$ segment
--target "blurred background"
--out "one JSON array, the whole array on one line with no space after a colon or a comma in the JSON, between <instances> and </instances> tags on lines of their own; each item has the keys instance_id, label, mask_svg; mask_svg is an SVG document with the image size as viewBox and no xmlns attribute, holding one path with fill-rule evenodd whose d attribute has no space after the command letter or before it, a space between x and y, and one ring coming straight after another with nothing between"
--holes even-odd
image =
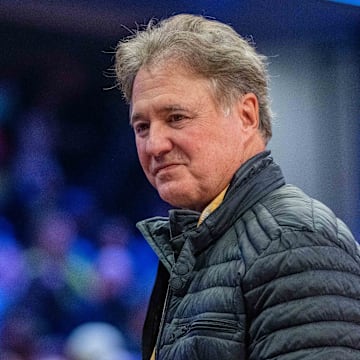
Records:
<instances>
[{"instance_id":1,"label":"blurred background","mask_svg":"<svg viewBox=\"0 0 360 360\"><path fill-rule=\"evenodd\" d=\"M273 138L269 145L277 162L282 166L287 181L297 185L332 208L337 215L347 223L359 240L360 236L360 34L360 13L359 0L351 3L317 0L199 0L190 2L183 0L134 1L126 0L0 0L0 351L0 360L140 360L140 341L142 324L158 261L135 228L135 222L146 217L167 214L168 208L147 183L138 164L131 130L128 125L128 110L114 84L112 73L114 49L119 39L129 34L129 30L154 18L158 19L182 12L206 15L230 24L244 36L252 38L260 52L269 55L273 109L275 113Z\"/></svg>"}]
</instances>

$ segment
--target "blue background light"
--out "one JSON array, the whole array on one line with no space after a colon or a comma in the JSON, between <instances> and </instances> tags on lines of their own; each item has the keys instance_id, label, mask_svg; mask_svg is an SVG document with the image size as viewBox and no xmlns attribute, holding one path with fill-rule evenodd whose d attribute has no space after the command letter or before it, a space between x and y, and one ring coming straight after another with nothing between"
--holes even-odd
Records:
<instances>
[{"instance_id":1,"label":"blue background light","mask_svg":"<svg viewBox=\"0 0 360 360\"><path fill-rule=\"evenodd\" d=\"M349 0L328 0L330 1L344 4L356 6L360 6L360 1L358 0L351 0L353 1Z\"/></svg>"}]
</instances>

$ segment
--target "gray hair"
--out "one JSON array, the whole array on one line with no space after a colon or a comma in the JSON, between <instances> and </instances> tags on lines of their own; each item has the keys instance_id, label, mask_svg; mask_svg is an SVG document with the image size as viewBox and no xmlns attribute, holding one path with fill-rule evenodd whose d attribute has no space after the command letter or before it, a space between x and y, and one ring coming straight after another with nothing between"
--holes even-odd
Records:
<instances>
[{"instance_id":1,"label":"gray hair","mask_svg":"<svg viewBox=\"0 0 360 360\"><path fill-rule=\"evenodd\" d=\"M266 143L272 136L270 102L268 92L268 78L266 57L257 53L253 45L241 36L231 27L218 21L207 19L201 16L182 14L168 18L157 23L152 21L142 30L137 30L130 36L120 41L116 49L115 68L118 84L126 101L130 104L132 93L133 82L140 67L158 64L162 61L179 61L191 71L209 80L212 85L215 96L224 109L228 109L239 96L252 92L257 96L259 103L260 124L259 129Z\"/></svg>"}]
</instances>

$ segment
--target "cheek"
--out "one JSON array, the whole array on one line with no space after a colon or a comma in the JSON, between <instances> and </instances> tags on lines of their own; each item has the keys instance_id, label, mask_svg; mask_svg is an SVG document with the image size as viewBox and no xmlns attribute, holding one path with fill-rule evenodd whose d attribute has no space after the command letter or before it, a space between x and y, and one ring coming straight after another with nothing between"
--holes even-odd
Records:
<instances>
[{"instance_id":1,"label":"cheek","mask_svg":"<svg viewBox=\"0 0 360 360\"><path fill-rule=\"evenodd\" d=\"M151 175L150 168L150 164L149 160L145 157L140 157L139 155L139 161L144 174L149 182L152 186L156 187L155 178Z\"/></svg>"},{"instance_id":2,"label":"cheek","mask_svg":"<svg viewBox=\"0 0 360 360\"><path fill-rule=\"evenodd\" d=\"M137 153L139 161L144 171L147 172L149 164L149 158L146 154L145 149L143 145L136 142Z\"/></svg>"},{"instance_id":3,"label":"cheek","mask_svg":"<svg viewBox=\"0 0 360 360\"><path fill-rule=\"evenodd\" d=\"M143 145L142 147L141 144L136 143L137 153L140 164L146 177L151 184L155 187L155 180L153 176L151 175L150 170L150 156L147 155L145 150Z\"/></svg>"}]
</instances>

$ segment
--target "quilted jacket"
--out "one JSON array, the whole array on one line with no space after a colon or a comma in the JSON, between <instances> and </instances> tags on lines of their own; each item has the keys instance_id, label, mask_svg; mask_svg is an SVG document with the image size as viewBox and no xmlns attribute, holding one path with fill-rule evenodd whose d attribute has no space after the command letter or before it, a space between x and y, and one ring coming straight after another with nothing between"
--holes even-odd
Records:
<instances>
[{"instance_id":1,"label":"quilted jacket","mask_svg":"<svg viewBox=\"0 0 360 360\"><path fill-rule=\"evenodd\" d=\"M296 187L286 184L279 166L275 164L269 152L264 152L251 159L240 168L233 178L222 204L197 227L198 213L185 210L172 210L167 218L157 217L138 223L138 227L159 258L159 268L149 306L143 334L143 359L148 360L155 346L157 360L208 360L212 359L231 360L270 360L360 359L360 250L348 228L323 204L309 197Z\"/></svg>"}]
</instances>

